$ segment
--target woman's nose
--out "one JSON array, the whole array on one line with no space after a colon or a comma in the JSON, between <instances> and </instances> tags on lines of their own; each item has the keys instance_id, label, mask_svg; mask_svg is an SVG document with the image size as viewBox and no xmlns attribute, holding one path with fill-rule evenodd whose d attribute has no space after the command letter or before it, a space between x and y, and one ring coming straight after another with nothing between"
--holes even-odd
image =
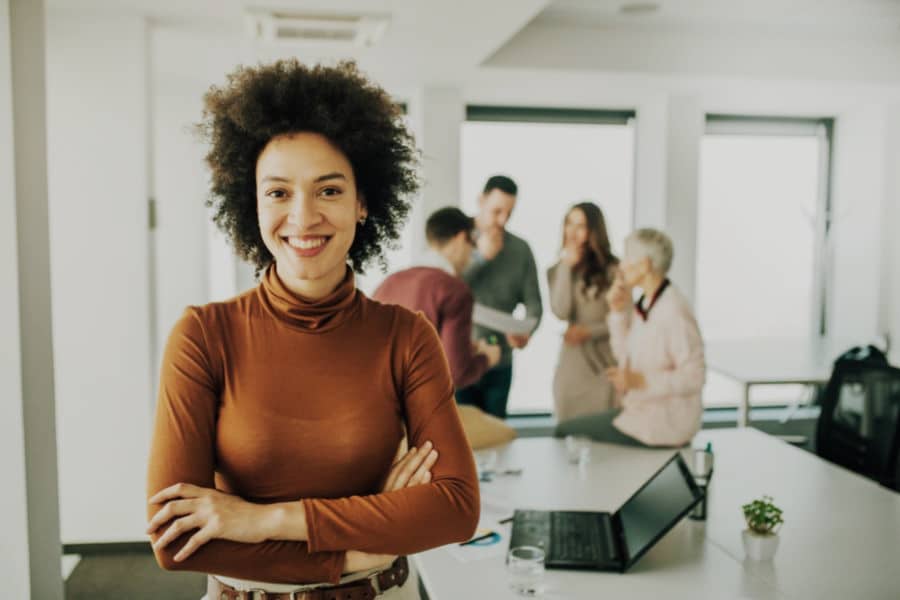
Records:
<instances>
[{"instance_id":1,"label":"woman's nose","mask_svg":"<svg viewBox=\"0 0 900 600\"><path fill-rule=\"evenodd\" d=\"M318 223L320 216L317 211L313 199L305 195L299 194L294 198L290 207L289 220L291 223L305 229Z\"/></svg>"}]
</instances>

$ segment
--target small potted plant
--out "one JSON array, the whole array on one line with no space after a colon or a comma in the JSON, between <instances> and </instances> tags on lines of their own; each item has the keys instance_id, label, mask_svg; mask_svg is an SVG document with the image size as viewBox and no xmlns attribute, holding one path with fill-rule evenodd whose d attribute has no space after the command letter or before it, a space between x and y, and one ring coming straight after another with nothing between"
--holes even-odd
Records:
<instances>
[{"instance_id":1,"label":"small potted plant","mask_svg":"<svg viewBox=\"0 0 900 600\"><path fill-rule=\"evenodd\" d=\"M776 552L779 540L777 532L783 522L782 510L773 504L771 496L764 496L741 507L748 527L742 533L743 543L747 557L755 560L771 560Z\"/></svg>"}]
</instances>

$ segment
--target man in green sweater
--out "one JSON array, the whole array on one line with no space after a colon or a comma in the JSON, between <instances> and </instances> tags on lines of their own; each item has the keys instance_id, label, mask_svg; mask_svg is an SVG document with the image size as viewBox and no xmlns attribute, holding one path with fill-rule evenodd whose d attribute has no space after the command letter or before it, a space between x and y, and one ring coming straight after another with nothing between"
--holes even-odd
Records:
<instances>
[{"instance_id":1,"label":"man in green sweater","mask_svg":"<svg viewBox=\"0 0 900 600\"><path fill-rule=\"evenodd\" d=\"M513 180L506 176L496 175L489 178L479 199L479 211L475 219L477 234L477 248L463 277L469 285L478 304L510 313L520 304L524 304L527 316L539 320L542 314L542 305L535 261L530 248L525 241L504 229L516 203L517 187ZM531 334L507 335L476 324L474 330L475 338L498 342L503 350L500 362L486 373L477 383L457 391L457 401L461 404L472 404L499 418L505 418L508 396L512 378L512 350L524 348L528 343Z\"/></svg>"}]
</instances>

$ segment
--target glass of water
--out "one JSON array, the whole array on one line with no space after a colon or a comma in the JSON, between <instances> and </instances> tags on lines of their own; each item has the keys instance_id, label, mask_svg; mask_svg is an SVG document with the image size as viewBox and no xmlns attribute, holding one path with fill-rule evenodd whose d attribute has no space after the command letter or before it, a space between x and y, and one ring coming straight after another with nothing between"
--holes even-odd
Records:
<instances>
[{"instance_id":1,"label":"glass of water","mask_svg":"<svg viewBox=\"0 0 900 600\"><path fill-rule=\"evenodd\" d=\"M497 461L497 451L492 449L482 449L474 452L474 456L477 472L479 479L487 479L493 474Z\"/></svg>"},{"instance_id":2,"label":"glass of water","mask_svg":"<svg viewBox=\"0 0 900 600\"><path fill-rule=\"evenodd\" d=\"M577 465L583 465L589 462L591 449L591 442L590 438L579 436L570 435L565 438L566 451L569 463Z\"/></svg>"},{"instance_id":3,"label":"glass of water","mask_svg":"<svg viewBox=\"0 0 900 600\"><path fill-rule=\"evenodd\" d=\"M519 546L510 549L507 558L507 569L510 587L520 596L533 597L543 596L544 588L545 554L542 549L534 546Z\"/></svg>"}]
</instances>

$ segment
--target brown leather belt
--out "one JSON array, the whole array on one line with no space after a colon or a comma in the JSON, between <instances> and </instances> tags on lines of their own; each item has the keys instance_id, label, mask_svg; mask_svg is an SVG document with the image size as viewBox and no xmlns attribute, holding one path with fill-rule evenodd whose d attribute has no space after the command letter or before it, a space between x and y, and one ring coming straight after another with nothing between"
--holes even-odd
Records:
<instances>
[{"instance_id":1,"label":"brown leather belt","mask_svg":"<svg viewBox=\"0 0 900 600\"><path fill-rule=\"evenodd\" d=\"M387 590L405 584L409 574L407 557L399 557L389 568L365 578L339 585L293 592L268 592L260 589L248 590L239 590L223 583L214 577L208 577L207 600L372 600Z\"/></svg>"}]
</instances>

